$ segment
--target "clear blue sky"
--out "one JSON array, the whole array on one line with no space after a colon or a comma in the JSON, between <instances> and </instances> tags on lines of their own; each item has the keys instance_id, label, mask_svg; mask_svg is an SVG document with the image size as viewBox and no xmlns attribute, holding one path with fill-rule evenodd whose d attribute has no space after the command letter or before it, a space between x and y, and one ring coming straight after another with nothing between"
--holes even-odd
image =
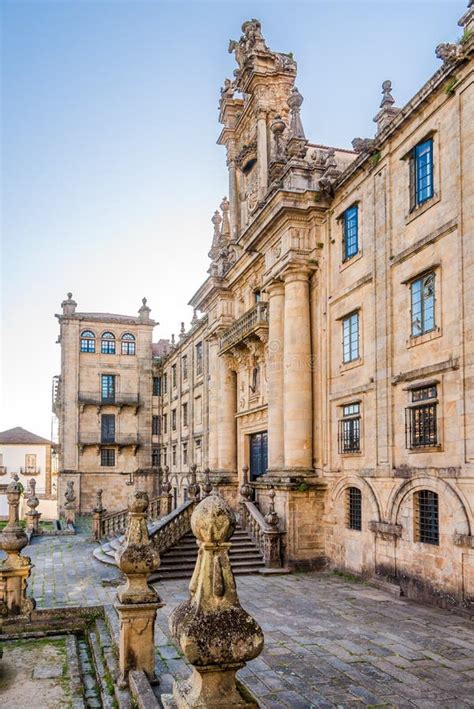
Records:
<instances>
[{"instance_id":1,"label":"clear blue sky","mask_svg":"<svg viewBox=\"0 0 474 709\"><path fill-rule=\"evenodd\" d=\"M209 219L227 190L225 150L215 144L219 131L217 106L220 86L234 68L234 58L226 52L229 38L239 39L241 22L252 17L260 18L267 43L274 50L293 53L298 63L298 86L305 99L301 113L308 138L319 143L348 147L353 136L372 136L382 80L391 78L397 105L403 105L440 65L433 52L439 41L453 41L461 34L456 22L466 8L467 0L309 2L282 1L161 2L2 0L2 16L2 363L1 430L19 424L41 435L49 435L51 377L59 371L58 327L54 317L66 292L71 289L80 309L134 314L145 294L160 325L154 339L179 331L179 321L192 318L187 301L206 276L212 229Z\"/></svg>"}]
</instances>

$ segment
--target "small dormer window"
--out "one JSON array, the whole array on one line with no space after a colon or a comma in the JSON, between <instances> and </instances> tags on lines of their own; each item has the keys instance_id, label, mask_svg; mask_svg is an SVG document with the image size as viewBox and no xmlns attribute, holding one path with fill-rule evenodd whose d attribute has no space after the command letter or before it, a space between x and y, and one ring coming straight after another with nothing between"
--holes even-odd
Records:
<instances>
[{"instance_id":1,"label":"small dormer window","mask_svg":"<svg viewBox=\"0 0 474 709\"><path fill-rule=\"evenodd\" d=\"M80 346L80 351L83 352L95 353L96 341L94 331L86 330L81 333Z\"/></svg>"},{"instance_id":2,"label":"small dormer window","mask_svg":"<svg viewBox=\"0 0 474 709\"><path fill-rule=\"evenodd\" d=\"M101 340L101 354L116 354L116 346L115 335L110 332L103 332Z\"/></svg>"},{"instance_id":3,"label":"small dormer window","mask_svg":"<svg viewBox=\"0 0 474 709\"><path fill-rule=\"evenodd\" d=\"M136 344L134 335L130 333L126 333L122 335L121 350L122 355L136 355Z\"/></svg>"}]
</instances>

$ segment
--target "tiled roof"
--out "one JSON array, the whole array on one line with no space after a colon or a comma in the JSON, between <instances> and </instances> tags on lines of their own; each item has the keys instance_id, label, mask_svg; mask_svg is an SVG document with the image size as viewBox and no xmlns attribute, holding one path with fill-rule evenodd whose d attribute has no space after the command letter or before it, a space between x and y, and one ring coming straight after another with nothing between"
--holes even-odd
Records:
<instances>
[{"instance_id":1,"label":"tiled roof","mask_svg":"<svg viewBox=\"0 0 474 709\"><path fill-rule=\"evenodd\" d=\"M0 444L37 444L35 445L46 444L53 445L51 441L26 430L19 426L0 432Z\"/></svg>"}]
</instances>

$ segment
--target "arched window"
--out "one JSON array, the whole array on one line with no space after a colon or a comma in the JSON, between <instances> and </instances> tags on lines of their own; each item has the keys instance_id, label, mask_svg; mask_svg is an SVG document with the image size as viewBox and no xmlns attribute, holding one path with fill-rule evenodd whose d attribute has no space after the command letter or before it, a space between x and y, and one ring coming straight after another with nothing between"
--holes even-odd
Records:
<instances>
[{"instance_id":1,"label":"arched window","mask_svg":"<svg viewBox=\"0 0 474 709\"><path fill-rule=\"evenodd\" d=\"M116 346L115 337L113 333L109 332L103 332L101 340L101 354L116 354Z\"/></svg>"},{"instance_id":2,"label":"arched window","mask_svg":"<svg viewBox=\"0 0 474 709\"><path fill-rule=\"evenodd\" d=\"M438 494L430 490L421 490L414 493L414 533L415 541L435 545L439 545L439 505Z\"/></svg>"},{"instance_id":3,"label":"arched window","mask_svg":"<svg viewBox=\"0 0 474 709\"><path fill-rule=\"evenodd\" d=\"M362 528L362 495L360 489L356 487L349 487L347 491L346 512L347 528L360 531Z\"/></svg>"},{"instance_id":4,"label":"arched window","mask_svg":"<svg viewBox=\"0 0 474 709\"><path fill-rule=\"evenodd\" d=\"M122 355L136 355L136 345L135 338L132 334L128 333L124 333L122 336L122 340L121 349Z\"/></svg>"},{"instance_id":5,"label":"arched window","mask_svg":"<svg viewBox=\"0 0 474 709\"><path fill-rule=\"evenodd\" d=\"M86 330L81 333L80 346L80 352L90 352L95 353L95 344L96 344L94 331Z\"/></svg>"}]
</instances>

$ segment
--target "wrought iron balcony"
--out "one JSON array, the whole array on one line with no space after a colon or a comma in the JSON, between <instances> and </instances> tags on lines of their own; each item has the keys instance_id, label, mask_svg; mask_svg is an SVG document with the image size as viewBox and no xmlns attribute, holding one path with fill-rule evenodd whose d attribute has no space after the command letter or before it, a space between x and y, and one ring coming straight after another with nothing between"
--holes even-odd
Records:
<instances>
[{"instance_id":1,"label":"wrought iron balcony","mask_svg":"<svg viewBox=\"0 0 474 709\"><path fill-rule=\"evenodd\" d=\"M220 339L220 351L222 352L242 342L247 338L253 335L260 339L262 335L266 335L268 331L268 303L264 302L258 302L252 309L248 311L233 323L223 335Z\"/></svg>"}]
</instances>

